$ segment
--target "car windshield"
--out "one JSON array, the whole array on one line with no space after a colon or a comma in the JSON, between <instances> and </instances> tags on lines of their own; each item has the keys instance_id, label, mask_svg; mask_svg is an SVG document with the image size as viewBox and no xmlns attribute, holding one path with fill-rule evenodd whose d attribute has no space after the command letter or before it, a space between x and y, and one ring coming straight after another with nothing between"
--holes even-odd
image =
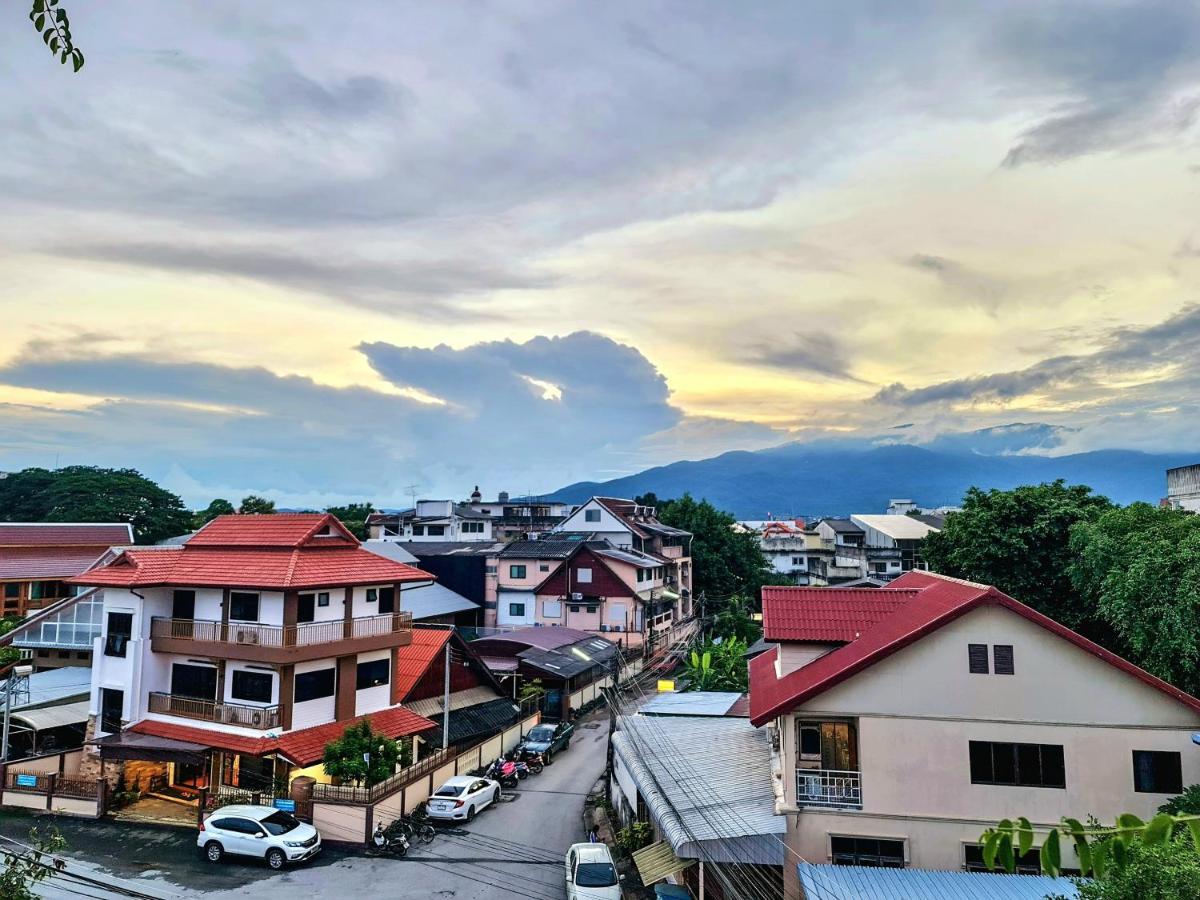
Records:
<instances>
[{"instance_id":1,"label":"car windshield","mask_svg":"<svg viewBox=\"0 0 1200 900\"><path fill-rule=\"evenodd\" d=\"M294 816L282 811L277 811L261 821L262 826L272 835L280 835L291 831L298 827L300 823Z\"/></svg>"},{"instance_id":2,"label":"car windshield","mask_svg":"<svg viewBox=\"0 0 1200 900\"><path fill-rule=\"evenodd\" d=\"M552 740L554 736L555 732L553 728L549 726L538 726L531 730L527 735L527 739L534 742L543 742Z\"/></svg>"},{"instance_id":3,"label":"car windshield","mask_svg":"<svg viewBox=\"0 0 1200 900\"><path fill-rule=\"evenodd\" d=\"M446 785L436 791L435 796L444 797L457 797L464 793L466 789L464 785Z\"/></svg>"},{"instance_id":4,"label":"car windshield","mask_svg":"<svg viewBox=\"0 0 1200 900\"><path fill-rule=\"evenodd\" d=\"M609 863L582 863L576 869L576 885L582 887L606 887L618 884L617 874L613 866Z\"/></svg>"}]
</instances>

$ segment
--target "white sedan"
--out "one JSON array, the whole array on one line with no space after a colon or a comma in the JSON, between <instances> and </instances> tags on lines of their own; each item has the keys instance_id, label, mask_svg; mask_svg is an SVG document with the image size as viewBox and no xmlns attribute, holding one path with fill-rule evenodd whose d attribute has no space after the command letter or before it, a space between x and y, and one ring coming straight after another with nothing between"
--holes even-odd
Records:
<instances>
[{"instance_id":1,"label":"white sedan","mask_svg":"<svg viewBox=\"0 0 1200 900\"><path fill-rule=\"evenodd\" d=\"M462 775L449 778L429 799L427 805L428 816L432 819L448 821L459 820L472 821L478 812L499 800L501 793L501 788L498 782L482 777Z\"/></svg>"},{"instance_id":2,"label":"white sedan","mask_svg":"<svg viewBox=\"0 0 1200 900\"><path fill-rule=\"evenodd\" d=\"M600 843L577 843L570 847L566 856L566 884L568 900L621 900L620 880L607 845Z\"/></svg>"}]
</instances>

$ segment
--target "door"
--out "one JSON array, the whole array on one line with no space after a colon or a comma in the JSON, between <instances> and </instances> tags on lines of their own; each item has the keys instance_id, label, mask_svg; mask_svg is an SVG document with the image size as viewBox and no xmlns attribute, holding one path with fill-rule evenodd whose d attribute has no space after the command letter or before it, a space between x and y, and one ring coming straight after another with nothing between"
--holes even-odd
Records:
<instances>
[{"instance_id":1,"label":"door","mask_svg":"<svg viewBox=\"0 0 1200 900\"><path fill-rule=\"evenodd\" d=\"M101 689L101 731L108 734L120 733L121 729L121 722L123 711L123 691L105 688Z\"/></svg>"},{"instance_id":2,"label":"door","mask_svg":"<svg viewBox=\"0 0 1200 900\"><path fill-rule=\"evenodd\" d=\"M171 637L190 639L194 637L195 597L195 592L190 590L177 590L173 592L172 607Z\"/></svg>"},{"instance_id":3,"label":"door","mask_svg":"<svg viewBox=\"0 0 1200 900\"><path fill-rule=\"evenodd\" d=\"M392 614L395 610L395 592L394 588L383 588L379 590L378 601L378 614Z\"/></svg>"},{"instance_id":4,"label":"door","mask_svg":"<svg viewBox=\"0 0 1200 900\"><path fill-rule=\"evenodd\" d=\"M174 777L173 784L181 786L196 788L204 787L206 783L206 765L198 764L176 763L174 767Z\"/></svg>"},{"instance_id":5,"label":"door","mask_svg":"<svg viewBox=\"0 0 1200 900\"><path fill-rule=\"evenodd\" d=\"M228 849L235 853L257 856L265 852L264 842L257 837L261 830L259 824L244 818L231 818L227 820L230 843L234 846Z\"/></svg>"},{"instance_id":6,"label":"door","mask_svg":"<svg viewBox=\"0 0 1200 900\"><path fill-rule=\"evenodd\" d=\"M177 663L172 666L171 696L212 702L216 700L217 671L215 667L190 665Z\"/></svg>"},{"instance_id":7,"label":"door","mask_svg":"<svg viewBox=\"0 0 1200 900\"><path fill-rule=\"evenodd\" d=\"M298 598L297 622L301 624L314 622L315 617L315 594L301 594Z\"/></svg>"}]
</instances>

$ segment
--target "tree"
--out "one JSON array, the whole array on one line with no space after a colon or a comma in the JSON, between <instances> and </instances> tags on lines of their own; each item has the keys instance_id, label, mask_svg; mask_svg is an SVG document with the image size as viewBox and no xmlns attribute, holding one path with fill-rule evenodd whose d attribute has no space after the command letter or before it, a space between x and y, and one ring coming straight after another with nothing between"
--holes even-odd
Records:
<instances>
[{"instance_id":1,"label":"tree","mask_svg":"<svg viewBox=\"0 0 1200 900\"><path fill-rule=\"evenodd\" d=\"M237 511L230 501L222 498L216 498L203 510L197 510L193 515L193 528L198 529L219 516L233 514Z\"/></svg>"},{"instance_id":2,"label":"tree","mask_svg":"<svg viewBox=\"0 0 1200 900\"><path fill-rule=\"evenodd\" d=\"M374 510L374 503L368 502L364 503L352 503L340 506L327 507L326 512L333 515L360 540L366 540L369 536L367 520Z\"/></svg>"},{"instance_id":3,"label":"tree","mask_svg":"<svg viewBox=\"0 0 1200 900\"><path fill-rule=\"evenodd\" d=\"M69 19L65 10L58 6L59 0L33 0L29 18L51 52L59 56L60 63L65 65L70 59L74 71L78 72L84 64L83 52L74 46L70 29Z\"/></svg>"},{"instance_id":4,"label":"tree","mask_svg":"<svg viewBox=\"0 0 1200 900\"><path fill-rule=\"evenodd\" d=\"M20 650L6 645L0 647L0 670L6 666L16 662L20 659ZM10 615L0 618L0 636L4 635L16 628L23 620L19 617Z\"/></svg>"},{"instance_id":5,"label":"tree","mask_svg":"<svg viewBox=\"0 0 1200 900\"><path fill-rule=\"evenodd\" d=\"M1092 521L1082 521L1072 529L1070 543L1074 558L1069 568L1073 588L1086 604L1095 608L1099 619L1113 630L1118 644L1112 647L1157 676L1194 694L1200 691L1200 515L1137 503L1127 507L1109 509Z\"/></svg>"},{"instance_id":6,"label":"tree","mask_svg":"<svg viewBox=\"0 0 1200 900\"><path fill-rule=\"evenodd\" d=\"M1139 841L1130 845L1124 865L1114 869L1105 879L1079 883L1077 887L1079 900L1191 900L1200 896L1200 864L1190 838L1180 836L1174 839L1155 846L1146 846Z\"/></svg>"},{"instance_id":7,"label":"tree","mask_svg":"<svg viewBox=\"0 0 1200 900\"><path fill-rule=\"evenodd\" d=\"M276 512L274 501L262 497L257 495L249 495L242 500L237 512L244 515L253 514L272 514Z\"/></svg>"},{"instance_id":8,"label":"tree","mask_svg":"<svg viewBox=\"0 0 1200 900\"><path fill-rule=\"evenodd\" d=\"M153 543L191 530L191 515L178 496L162 488L133 469L111 469L88 466L71 466L53 470L33 468L9 474L0 481L0 519L8 521L63 522L131 522L137 543Z\"/></svg>"},{"instance_id":9,"label":"tree","mask_svg":"<svg viewBox=\"0 0 1200 900\"><path fill-rule=\"evenodd\" d=\"M65 860L53 855L65 848L66 842L57 829L50 826L45 837L41 836L37 828L31 829L29 833L30 848L22 852L6 848L0 850L0 898L7 900L37 900L32 887L65 868Z\"/></svg>"},{"instance_id":10,"label":"tree","mask_svg":"<svg viewBox=\"0 0 1200 900\"><path fill-rule=\"evenodd\" d=\"M1177 816L1184 815L1200 815L1200 784L1193 784L1184 789L1183 793L1172 798L1158 808L1159 812Z\"/></svg>"},{"instance_id":11,"label":"tree","mask_svg":"<svg viewBox=\"0 0 1200 900\"><path fill-rule=\"evenodd\" d=\"M386 779L395 773L397 765L406 766L411 763L411 748L408 743L402 744L372 730L369 718L365 718L360 722L347 727L342 736L325 746L323 764L328 775L345 780L352 780L358 785L372 786Z\"/></svg>"},{"instance_id":12,"label":"tree","mask_svg":"<svg viewBox=\"0 0 1200 900\"><path fill-rule=\"evenodd\" d=\"M1108 631L1097 621L1094 605L1082 600L1070 581L1070 530L1076 523L1093 521L1113 506L1107 498L1095 494L1085 485L1067 486L1063 480L1047 484L1023 486L1008 491L970 488L964 498L962 511L948 515L943 529L924 538L921 554L934 572L992 585L1075 630L1097 640Z\"/></svg>"},{"instance_id":13,"label":"tree","mask_svg":"<svg viewBox=\"0 0 1200 900\"><path fill-rule=\"evenodd\" d=\"M736 637L717 641L709 639L701 647L692 650L685 662L685 669L689 691L730 691L745 692L748 688L748 670L745 655L748 648L745 642Z\"/></svg>"},{"instance_id":14,"label":"tree","mask_svg":"<svg viewBox=\"0 0 1200 900\"><path fill-rule=\"evenodd\" d=\"M719 638L737 638L747 644L754 643L762 636L762 628L753 618L753 605L747 596L736 594L718 608L720 609L713 618L711 631L713 635Z\"/></svg>"}]
</instances>

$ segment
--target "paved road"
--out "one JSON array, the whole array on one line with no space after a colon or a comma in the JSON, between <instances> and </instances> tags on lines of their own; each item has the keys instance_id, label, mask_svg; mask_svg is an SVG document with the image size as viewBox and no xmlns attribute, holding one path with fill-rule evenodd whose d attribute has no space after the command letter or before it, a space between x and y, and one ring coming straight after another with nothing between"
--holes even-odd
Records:
<instances>
[{"instance_id":1,"label":"paved road","mask_svg":"<svg viewBox=\"0 0 1200 900\"><path fill-rule=\"evenodd\" d=\"M229 860L214 866L203 861L194 847L195 832L61 819L35 821L19 814L0 817L0 835L25 840L30 824L56 824L69 842L70 869L112 884L124 884L158 897L263 898L331 897L340 900L374 900L379 897L402 897L417 900L500 900L525 897L531 900L559 900L565 896L562 861L569 844L583 839L582 810L585 796L604 770L608 716L602 714L579 726L568 753L559 755L543 774L525 780L512 799L484 812L469 826L444 830L430 847L415 849L406 860L370 858L328 847L312 863L276 874L260 863ZM78 900L79 895L45 886L39 893L54 900ZM101 889L92 889L90 896L106 896ZM88 892L88 888L72 885L74 891Z\"/></svg>"}]
</instances>

